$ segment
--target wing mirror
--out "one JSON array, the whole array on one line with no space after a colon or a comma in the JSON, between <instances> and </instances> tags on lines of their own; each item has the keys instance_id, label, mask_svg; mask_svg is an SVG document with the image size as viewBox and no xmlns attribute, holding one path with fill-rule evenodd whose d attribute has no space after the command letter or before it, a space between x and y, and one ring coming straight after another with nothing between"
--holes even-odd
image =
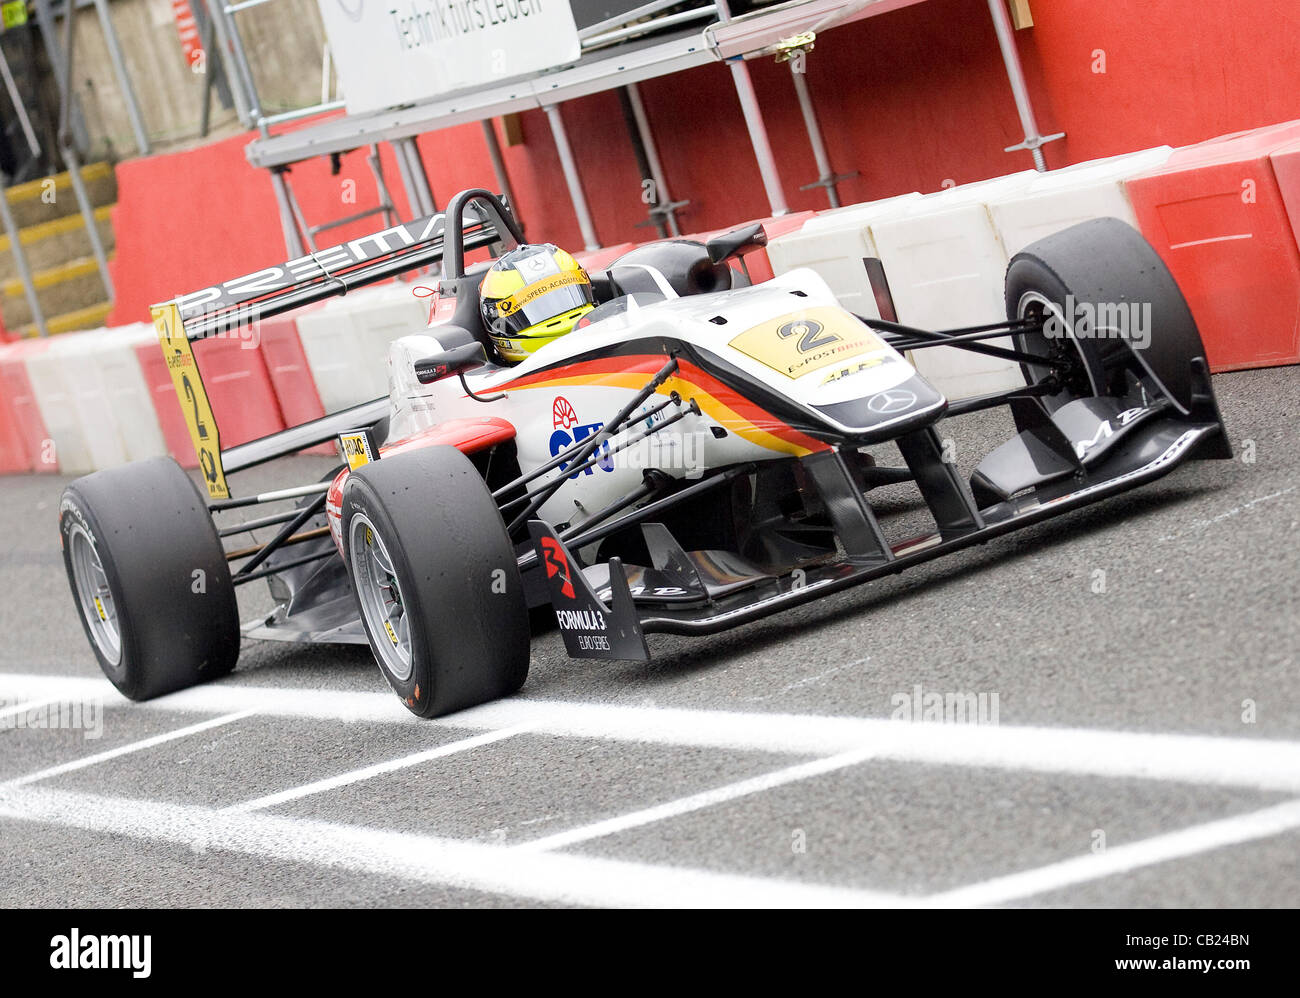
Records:
<instances>
[{"instance_id":1,"label":"wing mirror","mask_svg":"<svg viewBox=\"0 0 1300 998\"><path fill-rule=\"evenodd\" d=\"M763 223L755 223L710 239L705 245L712 263L716 264L755 249L765 247L769 241Z\"/></svg>"},{"instance_id":2,"label":"wing mirror","mask_svg":"<svg viewBox=\"0 0 1300 998\"><path fill-rule=\"evenodd\" d=\"M415 362L414 368L418 381L422 384L430 384L450 376L462 374L466 370L485 365L487 361L484 346L476 340L452 348Z\"/></svg>"}]
</instances>

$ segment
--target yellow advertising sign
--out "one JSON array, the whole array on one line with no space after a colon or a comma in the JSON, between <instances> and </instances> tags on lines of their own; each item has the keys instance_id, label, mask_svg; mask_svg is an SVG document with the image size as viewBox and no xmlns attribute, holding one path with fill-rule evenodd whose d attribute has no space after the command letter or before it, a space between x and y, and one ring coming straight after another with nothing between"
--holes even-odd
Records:
<instances>
[{"instance_id":1,"label":"yellow advertising sign","mask_svg":"<svg viewBox=\"0 0 1300 998\"><path fill-rule=\"evenodd\" d=\"M749 329L733 338L729 345L755 360L790 378L796 378L846 360L888 351L886 345L872 330L835 307L819 306L788 314Z\"/></svg>"},{"instance_id":2,"label":"yellow advertising sign","mask_svg":"<svg viewBox=\"0 0 1300 998\"><path fill-rule=\"evenodd\" d=\"M209 497L213 499L230 498L221 459L221 450L218 429L178 308L174 303L152 306L153 322L199 462Z\"/></svg>"},{"instance_id":3,"label":"yellow advertising sign","mask_svg":"<svg viewBox=\"0 0 1300 998\"><path fill-rule=\"evenodd\" d=\"M344 457L347 461L350 469L354 471L376 459L368 431L361 430L341 433L339 437L340 446Z\"/></svg>"}]
</instances>

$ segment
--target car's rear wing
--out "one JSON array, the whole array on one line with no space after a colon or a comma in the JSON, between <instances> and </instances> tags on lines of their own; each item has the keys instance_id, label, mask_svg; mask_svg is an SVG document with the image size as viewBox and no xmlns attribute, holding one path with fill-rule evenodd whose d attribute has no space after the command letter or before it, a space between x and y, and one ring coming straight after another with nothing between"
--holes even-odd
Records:
<instances>
[{"instance_id":1,"label":"car's rear wing","mask_svg":"<svg viewBox=\"0 0 1300 998\"><path fill-rule=\"evenodd\" d=\"M447 241L447 212L404 223L153 306L150 311L211 500L230 500L225 471L246 467L324 440L327 433L338 432L339 413L222 453L217 425L190 342L218 335L233 336L243 327L293 309L441 261L450 246L459 268L465 250L486 246L503 238L517 241L517 228L501 200L485 209L459 198L454 200L459 227ZM379 399L356 408L368 413L379 408ZM350 409L343 429L352 428Z\"/></svg>"},{"instance_id":2,"label":"car's rear wing","mask_svg":"<svg viewBox=\"0 0 1300 998\"><path fill-rule=\"evenodd\" d=\"M408 272L441 261L445 251L446 213L437 213L328 248L176 298L162 305L177 305L188 341L224 333L228 335L241 326ZM497 227L486 212L471 204L464 210L462 232L464 249L476 249L498 240Z\"/></svg>"}]
</instances>

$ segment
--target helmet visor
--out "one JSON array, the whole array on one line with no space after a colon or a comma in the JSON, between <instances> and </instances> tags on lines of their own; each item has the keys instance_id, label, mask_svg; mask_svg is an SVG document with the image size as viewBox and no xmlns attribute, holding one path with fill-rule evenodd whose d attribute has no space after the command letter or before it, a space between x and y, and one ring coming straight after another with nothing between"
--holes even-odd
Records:
<instances>
[{"instance_id":1,"label":"helmet visor","mask_svg":"<svg viewBox=\"0 0 1300 998\"><path fill-rule=\"evenodd\" d=\"M593 303L591 288L585 274L580 271L567 271L546 276L527 285L508 297L496 302L497 319L492 326L501 323L508 332L516 335L529 328L567 314L576 308Z\"/></svg>"}]
</instances>

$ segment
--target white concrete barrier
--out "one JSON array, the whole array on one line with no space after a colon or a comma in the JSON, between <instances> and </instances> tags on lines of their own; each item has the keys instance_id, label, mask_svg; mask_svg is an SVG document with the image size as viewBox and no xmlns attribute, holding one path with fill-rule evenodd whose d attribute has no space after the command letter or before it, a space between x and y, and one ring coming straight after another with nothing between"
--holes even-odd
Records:
<instances>
[{"instance_id":1,"label":"white concrete barrier","mask_svg":"<svg viewBox=\"0 0 1300 998\"><path fill-rule=\"evenodd\" d=\"M989 215L988 201L1024 192L1038 175L1033 170L952 188L911 201L903 213L871 223L871 236L882 261L900 322L933 330L998 322L1005 318L1003 286L1008 257ZM951 400L1015 388L1025 382L1018 364L951 347L937 347L911 352L909 358L920 373ZM1011 345L1007 338L990 341L994 345Z\"/></svg>"},{"instance_id":2,"label":"white concrete barrier","mask_svg":"<svg viewBox=\"0 0 1300 998\"><path fill-rule=\"evenodd\" d=\"M112 460L119 450L115 425L110 416L107 425L92 426L91 439L87 438L87 424L78 401L78 392L92 388L78 359L78 354L87 350L86 333L72 333L53 338L47 350L28 356L25 362L29 379L39 412L55 448L55 456L61 474L83 475L97 469L96 461Z\"/></svg>"},{"instance_id":3,"label":"white concrete barrier","mask_svg":"<svg viewBox=\"0 0 1300 998\"><path fill-rule=\"evenodd\" d=\"M114 329L101 328L62 335L52 339L48 350L27 358L27 371L39 409L55 447L60 471L66 474L82 474L168 453L134 348L137 344L157 338L150 323L139 323Z\"/></svg>"},{"instance_id":4,"label":"white concrete barrier","mask_svg":"<svg viewBox=\"0 0 1300 998\"><path fill-rule=\"evenodd\" d=\"M375 293L359 303L351 314L358 334L368 354L375 358L382 374L391 343L400 337L421 332L426 328L428 320L428 300L414 297L412 290L414 285L398 282L374 289Z\"/></svg>"},{"instance_id":5,"label":"white concrete barrier","mask_svg":"<svg viewBox=\"0 0 1300 998\"><path fill-rule=\"evenodd\" d=\"M916 193L821 213L798 232L773 240L767 252L778 275L804 265L823 277L846 308L864 316L879 316L862 260L871 255L882 259L900 322L935 330L1000 321L1006 316L1003 295L1005 268L1010 257L1033 241L1090 218L1113 216L1137 226L1123 181L1165 163L1173 150L1163 146L1081 164L1043 174L1027 171L922 196ZM910 358L920 372L949 398L956 399L1012 388L1024 383L1018 365L945 346L911 353Z\"/></svg>"},{"instance_id":6,"label":"white concrete barrier","mask_svg":"<svg viewBox=\"0 0 1300 998\"><path fill-rule=\"evenodd\" d=\"M90 354L98 377L103 386L106 405L114 416L121 439L125 461L134 461L168 454L148 388L135 348L142 343L157 344L157 334L151 322L141 322L101 331L91 345Z\"/></svg>"},{"instance_id":7,"label":"white concrete barrier","mask_svg":"<svg viewBox=\"0 0 1300 998\"><path fill-rule=\"evenodd\" d=\"M332 299L321 307L303 313L297 318L298 330L306 358L326 413L334 412L373 397L380 380L372 365L368 365L364 350L358 340L348 312L349 298Z\"/></svg>"},{"instance_id":8,"label":"white concrete barrier","mask_svg":"<svg viewBox=\"0 0 1300 998\"><path fill-rule=\"evenodd\" d=\"M1171 146L1161 146L1137 152L1083 163L1038 175L1026 190L1012 193L991 203L992 217L1009 258L1035 240L1062 230L1076 223L1099 217L1117 217L1136 228L1137 221L1124 186L1124 180L1163 165L1173 153Z\"/></svg>"},{"instance_id":9,"label":"white concrete barrier","mask_svg":"<svg viewBox=\"0 0 1300 998\"><path fill-rule=\"evenodd\" d=\"M303 313L298 319L298 332L325 411L332 412L387 394L386 360L390 343L401 336L418 332L426 326L427 302L413 296L410 285L399 282L376 288L365 288L328 302L323 307Z\"/></svg>"},{"instance_id":10,"label":"white concrete barrier","mask_svg":"<svg viewBox=\"0 0 1300 998\"><path fill-rule=\"evenodd\" d=\"M871 234L871 224L905 210L909 203L921 199L920 193L913 192L896 197L827 211L808 221L798 231L776 238L768 244L767 253L775 275L780 275L801 267L811 268L823 278L845 308L859 315L880 318L862 258L879 256Z\"/></svg>"},{"instance_id":11,"label":"white concrete barrier","mask_svg":"<svg viewBox=\"0 0 1300 998\"><path fill-rule=\"evenodd\" d=\"M98 470L119 466L129 460L125 439L126 435L120 424L121 414L114 404L114 392L101 370L101 364L113 354L110 332L106 329L101 328L73 334L66 342L76 345L62 360L61 373L69 389L74 410L81 426L82 435L87 444L91 469ZM133 365L139 373L138 362Z\"/></svg>"}]
</instances>

